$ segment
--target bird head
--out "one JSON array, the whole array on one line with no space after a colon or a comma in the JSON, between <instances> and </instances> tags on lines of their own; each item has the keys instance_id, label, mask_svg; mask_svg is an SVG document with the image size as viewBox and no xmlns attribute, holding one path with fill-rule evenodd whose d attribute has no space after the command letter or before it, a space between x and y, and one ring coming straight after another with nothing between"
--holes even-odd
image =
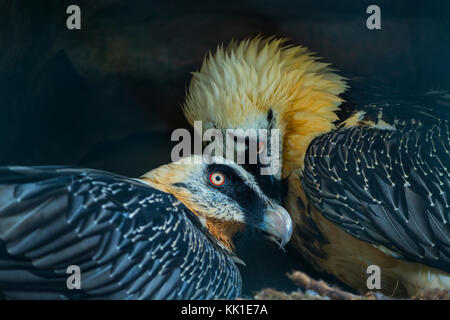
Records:
<instances>
[{"instance_id":1,"label":"bird head","mask_svg":"<svg viewBox=\"0 0 450 320\"><path fill-rule=\"evenodd\" d=\"M289 241L292 234L292 221L287 211L282 207L274 203L260 188L252 175L235 163L219 157L213 157L206 161L200 156L192 156L157 168L143 175L140 179L153 187L173 195L196 215L210 233L222 246L231 251L234 249L232 238L239 231L243 230L246 225L263 231L273 240L278 241L282 247Z\"/></svg>"},{"instance_id":2,"label":"bird head","mask_svg":"<svg viewBox=\"0 0 450 320\"><path fill-rule=\"evenodd\" d=\"M223 130L230 128L278 130L280 137L280 148L271 152L279 152L279 160L282 164L278 172L274 173L275 178L286 177L294 170L302 167L305 152L310 142L317 136L334 128L333 122L338 119L336 112L342 100L338 95L346 90L346 85L342 77L332 72L326 63L320 62L306 47L287 45L285 39L255 37L240 42L232 41L227 47L219 46L215 52L206 56L199 71L193 74L183 107L184 113L192 125L196 121L202 121L203 129L213 128ZM269 142L263 140L267 147L271 147Z\"/></svg>"}]
</instances>

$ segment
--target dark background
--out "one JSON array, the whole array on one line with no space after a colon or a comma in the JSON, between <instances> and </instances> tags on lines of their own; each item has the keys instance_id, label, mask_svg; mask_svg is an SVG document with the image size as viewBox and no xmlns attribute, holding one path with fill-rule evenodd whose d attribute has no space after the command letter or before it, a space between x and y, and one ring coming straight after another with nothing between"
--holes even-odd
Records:
<instances>
[{"instance_id":1,"label":"dark background","mask_svg":"<svg viewBox=\"0 0 450 320\"><path fill-rule=\"evenodd\" d=\"M188 127L180 108L191 72L197 70L205 53L223 42L259 34L287 36L295 43L307 46L350 78L350 86L361 89L361 83L381 83L386 88L420 92L432 90L449 90L450 84L450 1L328 1L324 0L264 1L249 0L229 1L130 1L107 0L77 1L11 1L0 0L0 165L15 164L64 164L103 169L130 176L136 176L170 160L170 134L174 128ZM289 290L293 288L284 276L285 272L295 268L310 271L294 253L285 254L270 243L260 240L259 246L245 238L239 246L253 250L243 250L241 257L249 265L242 270L247 292L270 285L279 288ZM71 4L80 5L82 14L82 30L66 29L66 7ZM375 3L381 7L382 30L367 30L366 25L366 7ZM355 89L344 97L351 103Z\"/></svg>"}]
</instances>

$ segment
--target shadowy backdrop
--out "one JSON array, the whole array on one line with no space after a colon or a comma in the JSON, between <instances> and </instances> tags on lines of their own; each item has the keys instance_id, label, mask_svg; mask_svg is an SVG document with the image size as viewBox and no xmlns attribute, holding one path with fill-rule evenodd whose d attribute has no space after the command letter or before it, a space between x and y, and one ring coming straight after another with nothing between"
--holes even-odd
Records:
<instances>
[{"instance_id":1,"label":"shadowy backdrop","mask_svg":"<svg viewBox=\"0 0 450 320\"><path fill-rule=\"evenodd\" d=\"M329 0L261 1L253 0L209 1L122 1L118 0L60 1L0 0L0 165L20 164L29 165L62 164L102 169L130 176L136 176L170 160L171 141L170 134L175 128L188 127L180 108L192 71L197 70L205 53L234 38L277 35L290 38L293 43L306 45L350 79L350 85L366 81L377 83L392 89L403 88L411 92L433 90L450 90L450 1L333 1ZM247 294L266 286L287 290L294 289L283 273L295 269L310 271L293 253L282 253L274 244L261 240L257 247L244 238L240 247L252 246L252 250L243 250L241 257L248 265L242 270ZM81 7L82 30L66 29L66 7L75 3ZM366 9L372 3L381 7L381 30L367 30L366 25ZM351 103L351 91L344 97Z\"/></svg>"}]
</instances>

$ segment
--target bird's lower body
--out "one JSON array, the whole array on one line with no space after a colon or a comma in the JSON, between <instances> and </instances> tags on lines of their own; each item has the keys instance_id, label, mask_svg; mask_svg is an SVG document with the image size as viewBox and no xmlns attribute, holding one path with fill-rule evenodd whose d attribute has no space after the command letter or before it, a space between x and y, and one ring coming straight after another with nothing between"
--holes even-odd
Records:
<instances>
[{"instance_id":1,"label":"bird's lower body","mask_svg":"<svg viewBox=\"0 0 450 320\"><path fill-rule=\"evenodd\" d=\"M380 268L380 291L387 296L413 296L422 290L435 289L450 291L450 274L440 270L418 263L411 262L394 257L388 249L378 248L367 242L361 241L350 235L327 219L308 203L299 178L294 176L289 181L289 193L286 206L292 217L294 224L294 233L292 241L297 250L319 271L331 274L338 279L361 293L371 290L368 285L368 279L371 275L366 268L374 264Z\"/></svg>"}]
</instances>

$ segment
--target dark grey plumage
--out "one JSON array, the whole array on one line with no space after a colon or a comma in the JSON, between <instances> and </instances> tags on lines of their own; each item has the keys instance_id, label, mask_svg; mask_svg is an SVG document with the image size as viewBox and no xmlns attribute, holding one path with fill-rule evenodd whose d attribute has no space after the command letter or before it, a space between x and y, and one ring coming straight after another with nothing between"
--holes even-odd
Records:
<instances>
[{"instance_id":1,"label":"dark grey plumage","mask_svg":"<svg viewBox=\"0 0 450 320\"><path fill-rule=\"evenodd\" d=\"M164 193L136 180L100 171L57 167L1 167L0 175L0 296L4 298L46 299L234 299L240 294L241 280L239 273L230 256L214 243L195 215L191 212L172 195ZM81 266L81 290L69 290L66 286L66 268L73 264Z\"/></svg>"},{"instance_id":2,"label":"dark grey plumage","mask_svg":"<svg viewBox=\"0 0 450 320\"><path fill-rule=\"evenodd\" d=\"M389 249L400 257L408 260L423 263L450 273L450 131L447 117L437 117L431 114L433 110L421 107L403 107L390 105L386 110L385 117L395 113L395 130L381 130L370 126L342 127L315 139L309 147L305 156L305 165L303 185L311 201L326 217L352 235L360 239ZM444 110L441 114L447 115L448 111Z\"/></svg>"}]
</instances>

